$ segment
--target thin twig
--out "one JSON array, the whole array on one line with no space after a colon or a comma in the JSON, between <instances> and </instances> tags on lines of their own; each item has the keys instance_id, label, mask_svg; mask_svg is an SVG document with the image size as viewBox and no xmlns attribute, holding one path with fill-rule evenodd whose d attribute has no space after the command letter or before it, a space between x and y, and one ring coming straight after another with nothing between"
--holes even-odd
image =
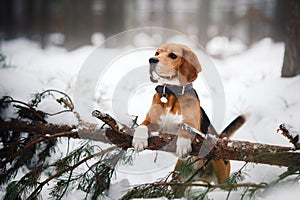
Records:
<instances>
[{"instance_id":1,"label":"thin twig","mask_svg":"<svg viewBox=\"0 0 300 200\"><path fill-rule=\"evenodd\" d=\"M65 188L64 190L58 198L59 200L63 198L63 197L67 191L71 178L72 178L73 170L71 170L69 175L68 178L67 182L68 184Z\"/></svg>"},{"instance_id":2,"label":"thin twig","mask_svg":"<svg viewBox=\"0 0 300 200\"><path fill-rule=\"evenodd\" d=\"M5 103L15 103L20 104L25 106L27 107L22 107L27 109L31 112L42 121L45 123L46 123L45 119L39 114L35 108L28 104L24 102L11 98L10 100L6 100L2 102ZM45 113L41 111L43 114L47 114Z\"/></svg>"},{"instance_id":3,"label":"thin twig","mask_svg":"<svg viewBox=\"0 0 300 200\"><path fill-rule=\"evenodd\" d=\"M299 136L300 135L294 136L292 136L289 131L289 127L288 129L286 124L281 124L278 129L277 132L279 132L284 136L288 138L290 143L292 143L294 145L295 149L296 150L300 149Z\"/></svg>"},{"instance_id":4,"label":"thin twig","mask_svg":"<svg viewBox=\"0 0 300 200\"><path fill-rule=\"evenodd\" d=\"M264 183L260 184L251 183L247 183L231 184L216 184L216 185L205 183L195 183L187 182L189 183L171 182L156 182L154 183L150 183L154 186L168 185L169 186L182 186L189 187L193 186L204 187L216 188L225 189L233 187L235 188L244 187L261 188L265 188L268 186ZM146 183L145 185L147 185Z\"/></svg>"},{"instance_id":5,"label":"thin twig","mask_svg":"<svg viewBox=\"0 0 300 200\"><path fill-rule=\"evenodd\" d=\"M67 96L68 101L69 101L71 106L70 109L73 110L74 109L74 105L71 98L70 97L70 96L63 92L55 89L49 89L47 90L46 90L39 94L41 95L41 96L45 94L45 93L52 92L56 92L61 94L65 96L66 98Z\"/></svg>"}]
</instances>

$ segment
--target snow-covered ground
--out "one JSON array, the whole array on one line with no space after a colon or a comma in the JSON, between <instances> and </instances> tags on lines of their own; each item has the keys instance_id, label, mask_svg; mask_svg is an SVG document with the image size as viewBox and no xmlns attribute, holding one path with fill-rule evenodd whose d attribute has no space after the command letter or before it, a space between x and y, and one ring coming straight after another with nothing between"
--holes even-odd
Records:
<instances>
[{"instance_id":1,"label":"snow-covered ground","mask_svg":"<svg viewBox=\"0 0 300 200\"><path fill-rule=\"evenodd\" d=\"M27 101L33 93L51 88L61 90L73 96L78 90L83 98L91 92L95 95L92 100L93 105L88 105L90 102L78 102L86 105L79 105L84 107L104 110L112 114L119 113L120 107L118 102L126 101L129 114L138 115L141 122L149 106L154 90L154 85L150 84L146 76L148 72L147 63L149 58L154 52L153 48L123 54L111 63L100 80L84 80L83 88L74 88L78 82L78 75L81 71L83 66L87 64L87 59L96 51L103 57L109 58L119 53L119 49L107 49L103 48L95 50L95 46L85 46L70 52L58 47L50 47L44 50L40 49L39 45L25 39L18 39L3 42L1 46L1 53L7 56L8 67L0 68L0 96L8 95L20 100ZM280 76L283 59L284 43L275 43L270 39L266 38L255 44L246 51L242 45L233 45L232 49L233 55L228 56L226 52L230 50L230 46L223 50L225 58L221 60L214 59L215 66L223 84L226 102L225 123L223 127L238 114L248 114L248 119L245 125L234 135L233 139L272 144L291 146L286 139L275 132L281 123L288 123L300 129L300 76L289 78L281 78ZM177 159L175 155L163 152L145 151L135 155L134 165L119 166L112 180L111 188L108 192L108 196L112 199L117 199L131 186L138 184L152 182L167 175L172 170ZM287 169L274 166L248 164L244 170L247 174L244 182L270 182L277 179L279 174ZM300 194L299 183L292 186L277 186L269 191L258 195L259 199L298 199ZM196 81L195 87L201 98L202 105L211 117L214 107L209 89L203 82L201 77ZM74 118L69 115L49 118L49 121L59 123L74 123ZM227 192L216 191L209 194L209 198L218 199L225 199ZM44 110L51 112L59 109L50 103L41 105ZM128 99L119 99L114 97L116 91L129 93ZM142 81L140 86L132 86L136 82L130 83L131 77L140 70L146 73L136 74L135 81ZM239 170L243 163L239 162L232 162L232 172ZM82 195L79 191L69 195L65 199L78 198ZM84 84L89 81L96 82L96 88L91 89ZM213 49L216 44L210 44L210 51L222 53L222 49ZM229 199L240 199L239 192L234 192ZM71 144L71 148L75 148L79 143L75 141ZM65 145L60 144L61 151L66 152ZM47 190L43 190L43 197L48 198ZM243 51L239 53L236 51L237 47ZM130 118L124 114L124 120ZM122 87L118 89L121 83Z\"/></svg>"}]
</instances>

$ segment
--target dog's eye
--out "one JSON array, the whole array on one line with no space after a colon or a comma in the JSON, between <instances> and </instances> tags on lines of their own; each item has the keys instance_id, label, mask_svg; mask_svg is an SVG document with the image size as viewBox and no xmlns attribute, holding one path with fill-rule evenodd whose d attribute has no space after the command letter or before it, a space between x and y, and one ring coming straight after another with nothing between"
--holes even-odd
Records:
<instances>
[{"instance_id":1,"label":"dog's eye","mask_svg":"<svg viewBox=\"0 0 300 200\"><path fill-rule=\"evenodd\" d=\"M177 57L178 56L173 53L171 53L167 56L170 57L172 59L176 59Z\"/></svg>"},{"instance_id":2,"label":"dog's eye","mask_svg":"<svg viewBox=\"0 0 300 200\"><path fill-rule=\"evenodd\" d=\"M158 56L160 54L157 52L156 51L155 56Z\"/></svg>"}]
</instances>

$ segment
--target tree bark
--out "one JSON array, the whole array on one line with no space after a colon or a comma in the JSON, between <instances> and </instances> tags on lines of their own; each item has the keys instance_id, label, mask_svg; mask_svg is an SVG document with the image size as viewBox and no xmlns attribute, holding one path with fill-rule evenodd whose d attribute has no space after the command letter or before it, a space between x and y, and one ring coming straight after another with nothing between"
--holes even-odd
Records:
<instances>
[{"instance_id":1,"label":"tree bark","mask_svg":"<svg viewBox=\"0 0 300 200\"><path fill-rule=\"evenodd\" d=\"M250 143L252 142L221 139L212 136L208 136L205 138L197 134L193 142L191 155L199 155L200 150L205 140L214 144L210 152L204 158L234 160L273 165L300 168L300 153L294 152L292 151L296 148L256 143ZM17 119L13 119L9 121L0 120L0 131L19 131L26 132L30 134L38 134L42 137L51 139L52 137L67 137L87 139L99 141L106 143L114 144L124 149L131 148L133 130L125 126L121 127L113 118L106 114L98 113L97 117L110 127L103 129L98 129L96 124L85 123L83 128L79 131L76 126L62 125L47 124L39 122L25 122ZM158 150L170 152L176 152L176 140L177 136L168 134L162 134L159 136L153 136L149 138L147 150Z\"/></svg>"},{"instance_id":2,"label":"tree bark","mask_svg":"<svg viewBox=\"0 0 300 200\"><path fill-rule=\"evenodd\" d=\"M287 15L289 11L288 10L288 1L282 0L276 0L274 12L274 17L272 21L272 25L271 27L272 29L271 34L271 38L276 42L284 42L286 31L285 33L286 27Z\"/></svg>"},{"instance_id":3,"label":"tree bark","mask_svg":"<svg viewBox=\"0 0 300 200\"><path fill-rule=\"evenodd\" d=\"M288 3L288 13L286 30L285 49L284 59L282 71L282 77L292 77L297 75L300 74L300 48L299 50L300 44L300 1L296 0L289 0Z\"/></svg>"}]
</instances>

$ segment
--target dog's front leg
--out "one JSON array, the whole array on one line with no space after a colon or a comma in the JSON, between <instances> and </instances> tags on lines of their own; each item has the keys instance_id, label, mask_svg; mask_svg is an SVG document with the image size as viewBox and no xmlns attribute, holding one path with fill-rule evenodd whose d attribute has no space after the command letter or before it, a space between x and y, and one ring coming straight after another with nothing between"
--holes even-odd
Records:
<instances>
[{"instance_id":1,"label":"dog's front leg","mask_svg":"<svg viewBox=\"0 0 300 200\"><path fill-rule=\"evenodd\" d=\"M150 132L155 132L159 130L159 127L157 123L158 119L160 119L161 113L163 113L163 107L155 101L153 101L153 102L150 109L147 114L145 120L136 128L132 142L132 145L137 152L144 150L148 145L148 140ZM157 93L154 97L154 99L158 97Z\"/></svg>"},{"instance_id":2,"label":"dog's front leg","mask_svg":"<svg viewBox=\"0 0 300 200\"><path fill-rule=\"evenodd\" d=\"M176 144L177 145L176 150L176 154L181 157L186 155L192 151L192 142L194 138L194 136L187 132L183 130L179 129L178 132L178 138ZM186 112L182 112L184 119L182 123L187 124L192 127L196 128L198 131L200 127L199 117L200 118L198 113L190 111ZM196 110L197 112L197 109L193 109Z\"/></svg>"},{"instance_id":3,"label":"dog's front leg","mask_svg":"<svg viewBox=\"0 0 300 200\"><path fill-rule=\"evenodd\" d=\"M191 142L192 144L192 138L190 134L185 132L181 130L179 130L178 134L178 138L176 144L176 154L180 157L182 157L186 155L190 152L192 151Z\"/></svg>"},{"instance_id":4,"label":"dog's front leg","mask_svg":"<svg viewBox=\"0 0 300 200\"><path fill-rule=\"evenodd\" d=\"M132 146L134 147L135 151L139 152L145 149L148 145L148 140L149 134L148 127L145 125L141 125L136 128L132 142Z\"/></svg>"}]
</instances>

